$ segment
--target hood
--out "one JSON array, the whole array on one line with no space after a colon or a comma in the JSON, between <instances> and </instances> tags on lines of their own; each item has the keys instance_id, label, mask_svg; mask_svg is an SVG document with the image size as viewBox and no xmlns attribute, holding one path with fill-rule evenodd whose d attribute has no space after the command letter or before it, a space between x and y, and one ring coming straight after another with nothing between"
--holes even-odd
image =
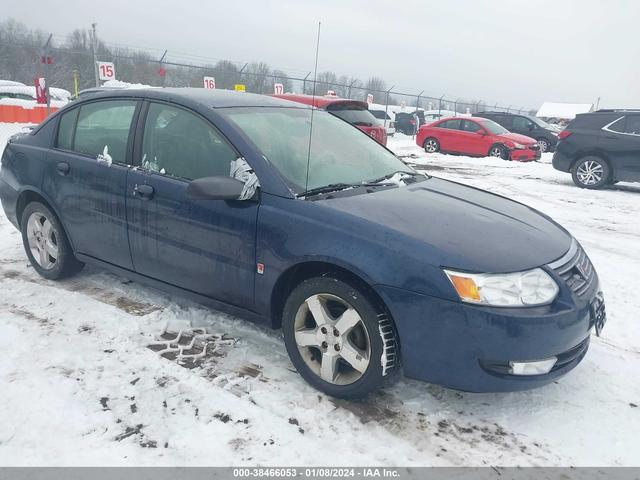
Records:
<instances>
[{"instance_id":1,"label":"hood","mask_svg":"<svg viewBox=\"0 0 640 480\"><path fill-rule=\"evenodd\" d=\"M533 209L524 205L478 189L433 177L405 187L392 188L367 194L340 196L320 201L327 207L380 226L373 229L378 240L395 249L412 248L417 244L419 249L424 249L425 259L434 266L451 268L473 272L502 273L531 269L554 261L567 252L571 243L571 236L567 231L547 217ZM354 228L361 228L362 224L354 222ZM388 242L396 242L392 247Z\"/></svg>"},{"instance_id":2,"label":"hood","mask_svg":"<svg viewBox=\"0 0 640 480\"><path fill-rule=\"evenodd\" d=\"M503 139L507 139L524 145L528 145L537 143L535 139L527 136L515 133L508 133L499 135L498 136Z\"/></svg>"}]
</instances>

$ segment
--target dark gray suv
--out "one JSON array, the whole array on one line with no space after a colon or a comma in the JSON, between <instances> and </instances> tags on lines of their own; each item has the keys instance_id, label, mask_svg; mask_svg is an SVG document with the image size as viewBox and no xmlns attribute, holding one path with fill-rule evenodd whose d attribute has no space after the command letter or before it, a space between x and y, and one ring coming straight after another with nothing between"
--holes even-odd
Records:
<instances>
[{"instance_id":1,"label":"dark gray suv","mask_svg":"<svg viewBox=\"0 0 640 480\"><path fill-rule=\"evenodd\" d=\"M600 110L596 112L577 115L560 134L557 149L553 157L553 165L555 169L571 173L575 184L580 187L594 189L601 188L619 181L640 181L640 110Z\"/></svg>"},{"instance_id":2,"label":"dark gray suv","mask_svg":"<svg viewBox=\"0 0 640 480\"><path fill-rule=\"evenodd\" d=\"M557 139L559 131L552 126L540 119L534 116L522 114L517 114L502 112L481 112L473 115L492 120L513 133L521 134L536 139L540 147L541 152L553 152L557 144Z\"/></svg>"}]
</instances>

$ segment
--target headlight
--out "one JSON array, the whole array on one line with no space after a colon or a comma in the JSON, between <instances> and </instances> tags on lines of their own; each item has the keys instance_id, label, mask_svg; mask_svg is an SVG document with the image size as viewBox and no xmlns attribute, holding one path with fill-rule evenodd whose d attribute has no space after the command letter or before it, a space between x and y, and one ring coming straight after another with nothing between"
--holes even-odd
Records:
<instances>
[{"instance_id":1,"label":"headlight","mask_svg":"<svg viewBox=\"0 0 640 480\"><path fill-rule=\"evenodd\" d=\"M462 301L470 303L504 307L519 307L545 305L551 303L557 296L559 288L555 281L542 269L537 268L529 271L505 274L473 274L448 270L444 270Z\"/></svg>"},{"instance_id":2,"label":"headlight","mask_svg":"<svg viewBox=\"0 0 640 480\"><path fill-rule=\"evenodd\" d=\"M523 145L518 143L514 143L514 147L512 148L517 149L524 149L527 148Z\"/></svg>"}]
</instances>

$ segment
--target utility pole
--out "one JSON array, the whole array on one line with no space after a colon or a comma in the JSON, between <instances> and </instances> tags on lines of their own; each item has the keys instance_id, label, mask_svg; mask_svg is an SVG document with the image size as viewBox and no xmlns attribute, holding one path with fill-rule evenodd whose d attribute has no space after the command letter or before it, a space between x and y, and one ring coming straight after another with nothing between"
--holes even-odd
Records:
<instances>
[{"instance_id":1,"label":"utility pole","mask_svg":"<svg viewBox=\"0 0 640 480\"><path fill-rule=\"evenodd\" d=\"M167 50L165 50L160 59L159 62L160 67L159 68L159 72L158 72L161 77L161 86L164 87L165 85L166 70L164 67L164 63L163 63L167 54Z\"/></svg>"},{"instance_id":2,"label":"utility pole","mask_svg":"<svg viewBox=\"0 0 640 480\"><path fill-rule=\"evenodd\" d=\"M99 75L97 61L97 38L96 29L97 23L92 23L91 45L91 49L93 58L93 63L95 79L95 86L100 88L100 84Z\"/></svg>"},{"instance_id":3,"label":"utility pole","mask_svg":"<svg viewBox=\"0 0 640 480\"><path fill-rule=\"evenodd\" d=\"M49 115L50 111L50 99L49 84L50 80L49 75L50 70L49 66L51 62L49 55L49 46L52 38L52 34L50 34L44 46L43 45L41 60L44 64L44 68L45 88L46 95L47 115Z\"/></svg>"}]
</instances>

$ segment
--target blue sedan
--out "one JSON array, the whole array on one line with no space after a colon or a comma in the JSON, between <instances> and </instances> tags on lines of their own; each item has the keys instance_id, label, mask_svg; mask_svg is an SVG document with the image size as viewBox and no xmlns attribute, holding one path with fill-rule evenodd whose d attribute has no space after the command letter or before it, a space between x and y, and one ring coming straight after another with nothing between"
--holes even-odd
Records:
<instances>
[{"instance_id":1,"label":"blue sedan","mask_svg":"<svg viewBox=\"0 0 640 480\"><path fill-rule=\"evenodd\" d=\"M607 317L597 275L585 251L569 233L546 216L520 203L477 189L418 173L362 132L331 114L279 99L256 95L199 89L151 89L93 93L63 108L29 133L12 137L4 152L0 174L0 199L7 217L21 232L26 254L38 274L52 281L76 274L87 262L173 293L179 293L223 311L281 329L292 363L307 382L329 395L346 398L362 397L403 372L406 376L469 391L511 391L539 386L553 381L575 367L587 353L591 331L600 332Z\"/></svg>"}]
</instances>

